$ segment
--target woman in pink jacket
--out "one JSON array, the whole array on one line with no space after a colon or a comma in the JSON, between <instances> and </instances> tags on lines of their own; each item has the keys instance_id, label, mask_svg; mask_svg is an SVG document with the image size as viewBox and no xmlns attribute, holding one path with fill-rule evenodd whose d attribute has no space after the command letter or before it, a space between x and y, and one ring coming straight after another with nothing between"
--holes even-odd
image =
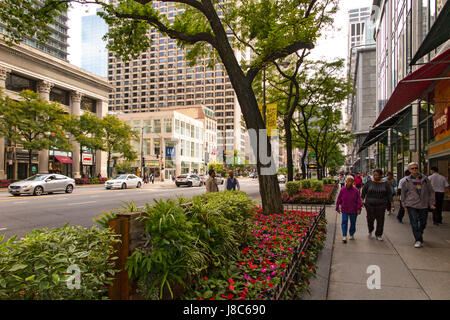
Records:
<instances>
[{"instance_id":1,"label":"woman in pink jacket","mask_svg":"<svg viewBox=\"0 0 450 320\"><path fill-rule=\"evenodd\" d=\"M359 190L353 186L354 177L349 174L346 178L346 186L340 190L336 204L336 210L339 214L342 213L342 226L343 242L347 244L347 233L349 230L350 236L350 240L354 240L354 235L356 231L356 223L357 217L361 212L362 202L360 196ZM348 231L348 221L350 218L350 228Z\"/></svg>"}]
</instances>

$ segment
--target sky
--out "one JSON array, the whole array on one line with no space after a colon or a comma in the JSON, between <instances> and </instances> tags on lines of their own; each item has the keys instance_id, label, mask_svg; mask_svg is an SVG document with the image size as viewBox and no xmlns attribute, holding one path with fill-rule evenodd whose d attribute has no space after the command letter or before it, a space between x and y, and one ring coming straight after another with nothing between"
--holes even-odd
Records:
<instances>
[{"instance_id":1,"label":"sky","mask_svg":"<svg viewBox=\"0 0 450 320\"><path fill-rule=\"evenodd\" d=\"M348 10L355 8L371 6L373 0L339 0L339 10L336 14L333 28L324 33L310 57L311 58L319 59L324 58L328 60L340 58L347 59L348 45ZM97 6L91 5L82 6L78 4L74 4L74 8L70 9L68 14L69 18L69 61L77 66L81 66L81 17L87 15L95 14Z\"/></svg>"}]
</instances>

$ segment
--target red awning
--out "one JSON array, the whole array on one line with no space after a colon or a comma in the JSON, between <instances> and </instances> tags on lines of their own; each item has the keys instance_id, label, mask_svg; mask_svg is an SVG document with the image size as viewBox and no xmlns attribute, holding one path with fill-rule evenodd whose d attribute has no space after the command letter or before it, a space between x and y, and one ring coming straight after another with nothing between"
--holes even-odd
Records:
<instances>
[{"instance_id":1,"label":"red awning","mask_svg":"<svg viewBox=\"0 0 450 320\"><path fill-rule=\"evenodd\" d=\"M67 156L54 156L56 160L57 160L62 163L68 163L73 164L73 162L71 158Z\"/></svg>"},{"instance_id":2,"label":"red awning","mask_svg":"<svg viewBox=\"0 0 450 320\"><path fill-rule=\"evenodd\" d=\"M445 76L450 69L450 49L447 50L403 79L398 84L387 103L376 120L372 127L376 127L380 123L399 112L416 100L423 97L429 87L441 77Z\"/></svg>"}]
</instances>

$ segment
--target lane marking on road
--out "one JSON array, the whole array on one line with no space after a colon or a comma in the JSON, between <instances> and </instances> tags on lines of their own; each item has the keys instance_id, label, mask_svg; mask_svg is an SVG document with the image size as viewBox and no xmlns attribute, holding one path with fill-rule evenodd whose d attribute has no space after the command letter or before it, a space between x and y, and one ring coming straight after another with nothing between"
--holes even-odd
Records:
<instances>
[{"instance_id":1,"label":"lane marking on road","mask_svg":"<svg viewBox=\"0 0 450 320\"><path fill-rule=\"evenodd\" d=\"M101 196L99 195L93 195L89 196L89 198L97 198Z\"/></svg>"},{"instance_id":2,"label":"lane marking on road","mask_svg":"<svg viewBox=\"0 0 450 320\"><path fill-rule=\"evenodd\" d=\"M59 201L68 200L68 198L56 198L55 200Z\"/></svg>"},{"instance_id":3,"label":"lane marking on road","mask_svg":"<svg viewBox=\"0 0 450 320\"><path fill-rule=\"evenodd\" d=\"M7 230L7 228L0 228L0 232L1 231Z\"/></svg>"},{"instance_id":4,"label":"lane marking on road","mask_svg":"<svg viewBox=\"0 0 450 320\"><path fill-rule=\"evenodd\" d=\"M96 203L96 201L87 201L89 202L85 202L71 203L67 205L79 205L83 204Z\"/></svg>"},{"instance_id":5,"label":"lane marking on road","mask_svg":"<svg viewBox=\"0 0 450 320\"><path fill-rule=\"evenodd\" d=\"M19 201L15 202L11 202L14 204L20 204L27 203L30 201Z\"/></svg>"}]
</instances>

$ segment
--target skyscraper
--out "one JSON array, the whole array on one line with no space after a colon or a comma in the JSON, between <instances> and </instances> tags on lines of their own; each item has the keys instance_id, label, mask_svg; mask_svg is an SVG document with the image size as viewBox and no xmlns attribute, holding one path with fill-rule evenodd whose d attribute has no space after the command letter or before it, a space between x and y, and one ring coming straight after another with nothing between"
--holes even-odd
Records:
<instances>
[{"instance_id":1,"label":"skyscraper","mask_svg":"<svg viewBox=\"0 0 450 320\"><path fill-rule=\"evenodd\" d=\"M154 112L169 107L185 107L197 105L203 105L213 110L217 119L217 128L219 135L217 143L219 148L223 148L232 154L233 150L245 152L245 127L236 95L222 63L216 64L213 69L209 68L205 59L199 59L196 66L190 66L185 57L186 51L177 47L176 41L159 33L156 29L152 28L149 34L153 42L147 52L143 52L138 59L123 62L115 57L111 51L108 56L108 81L115 86L116 91L110 95L109 110L113 112L135 113L140 112ZM183 10L174 3L160 2L153 2L153 7L166 15L168 19L172 19Z\"/></svg>"},{"instance_id":2,"label":"skyscraper","mask_svg":"<svg viewBox=\"0 0 450 320\"><path fill-rule=\"evenodd\" d=\"M102 39L108 30L108 26L104 20L104 19L95 14L82 17L82 44L81 67L86 70L105 78L107 77L108 59L108 52L106 48L106 42Z\"/></svg>"},{"instance_id":3,"label":"skyscraper","mask_svg":"<svg viewBox=\"0 0 450 320\"><path fill-rule=\"evenodd\" d=\"M44 43L40 43L36 38L26 37L22 42L47 53L58 58L68 61L67 57L68 55L68 22L67 11L55 17L55 24L48 24L47 28L51 33L49 39ZM0 21L0 33L6 33L5 24Z\"/></svg>"}]
</instances>

